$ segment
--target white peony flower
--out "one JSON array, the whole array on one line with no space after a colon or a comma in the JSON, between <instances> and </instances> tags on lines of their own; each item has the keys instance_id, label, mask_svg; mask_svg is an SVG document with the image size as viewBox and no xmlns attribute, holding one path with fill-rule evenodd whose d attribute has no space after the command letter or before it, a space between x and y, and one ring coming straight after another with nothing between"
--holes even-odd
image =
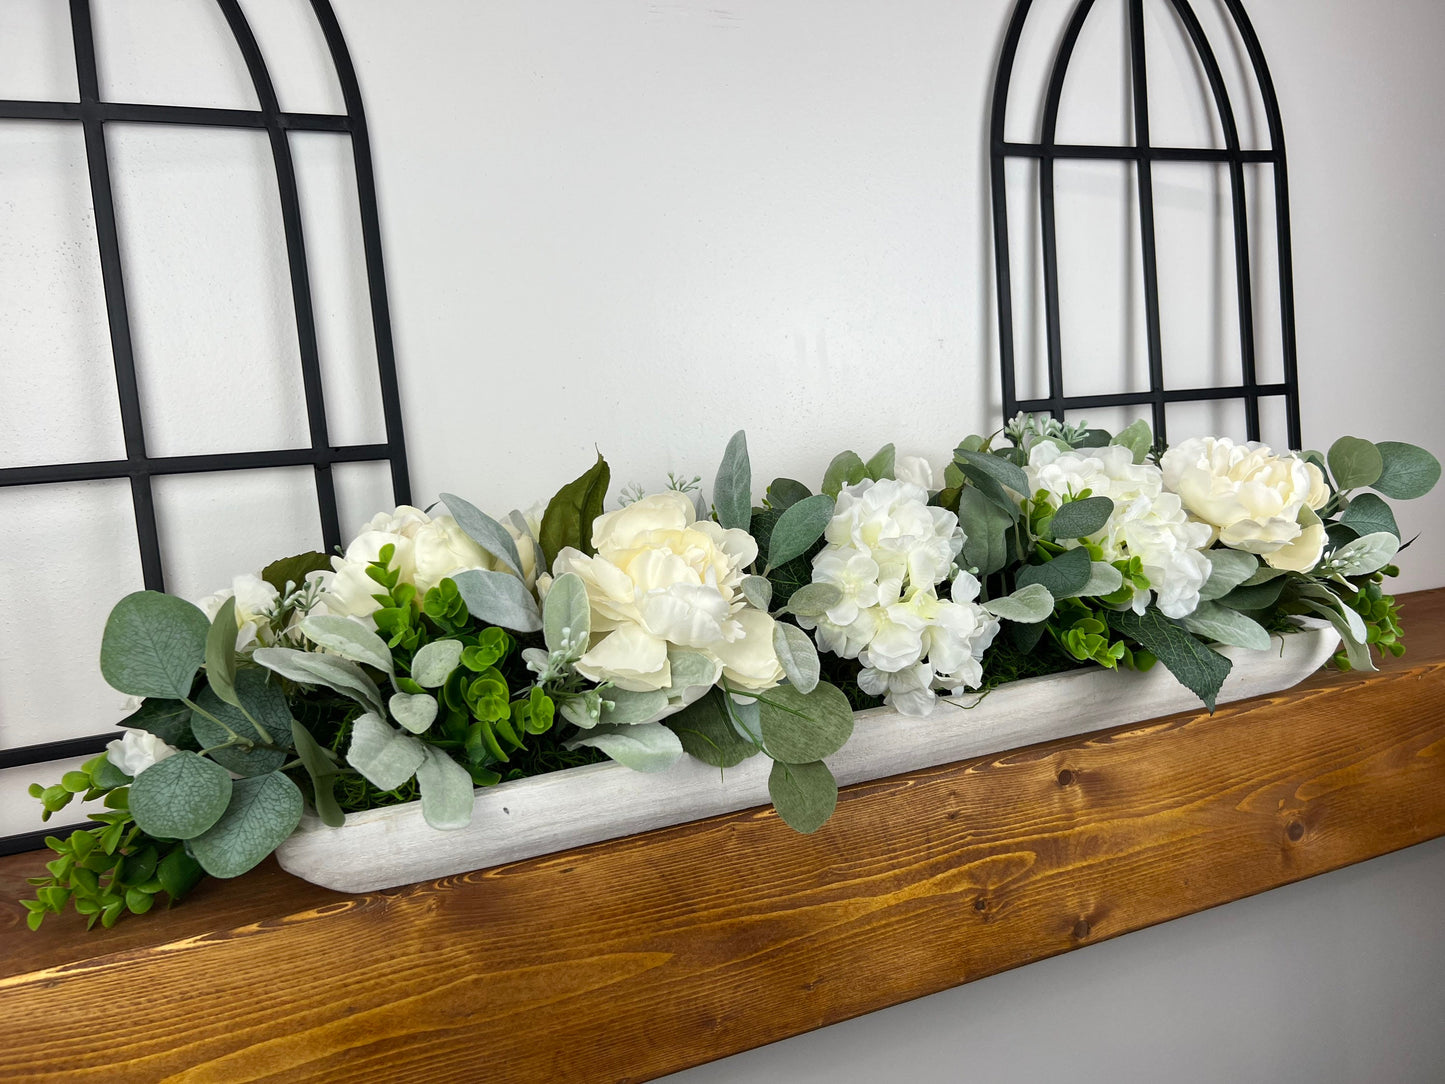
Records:
<instances>
[{"instance_id":1,"label":"white peony flower","mask_svg":"<svg viewBox=\"0 0 1445 1084\"><path fill-rule=\"evenodd\" d=\"M1228 438L1193 438L1166 451L1161 460L1165 486L1179 495L1188 514L1212 528L1224 545L1261 556L1270 566L1306 572L1318 563L1325 543L1325 533L1314 513L1324 506L1330 495L1320 468L1294 455L1276 455L1268 446L1255 442L1236 444Z\"/></svg>"},{"instance_id":2,"label":"white peony flower","mask_svg":"<svg viewBox=\"0 0 1445 1084\"><path fill-rule=\"evenodd\" d=\"M245 652L257 646L272 646L274 641L270 625L271 619L280 600L279 592L271 585L256 575L248 573L234 577L230 588L220 590L195 603L212 621L227 599L236 598L235 613L237 625L236 652Z\"/></svg>"},{"instance_id":3,"label":"white peony flower","mask_svg":"<svg viewBox=\"0 0 1445 1084\"><path fill-rule=\"evenodd\" d=\"M1132 452L1121 445L1068 451L1053 443L1041 442L1032 447L1025 471L1029 479L1031 499L1043 492L1045 500L1056 508L1067 500L1090 496L1106 496L1114 502L1114 510L1102 531L1087 540L1100 546L1104 560L1110 562L1138 556L1160 611L1175 619L1193 612L1199 604L1199 592L1211 569L1203 552L1213 541L1208 529L1189 519L1177 495L1164 492L1164 474L1151 464L1134 464ZM1142 614L1150 601L1149 592L1138 592L1131 601L1134 609ZM1074 539L1060 543L1070 547L1082 544Z\"/></svg>"},{"instance_id":4,"label":"white peony flower","mask_svg":"<svg viewBox=\"0 0 1445 1084\"><path fill-rule=\"evenodd\" d=\"M127 729L122 738L109 742L106 747L109 762L127 775L135 777L148 768L179 751L151 733L137 729Z\"/></svg>"},{"instance_id":5,"label":"white peony flower","mask_svg":"<svg viewBox=\"0 0 1445 1084\"><path fill-rule=\"evenodd\" d=\"M758 693L781 682L783 674L772 647L773 620L766 614L749 608L739 588L747 567L757 558L757 546L748 532L698 520L693 502L683 493L668 491L643 498L593 521L592 543L597 553L592 558L568 546L555 558L551 574L577 573L586 585L592 610L593 642L575 666L584 677L634 691L670 689L669 645L700 652L721 664L723 674L739 687Z\"/></svg>"}]
</instances>

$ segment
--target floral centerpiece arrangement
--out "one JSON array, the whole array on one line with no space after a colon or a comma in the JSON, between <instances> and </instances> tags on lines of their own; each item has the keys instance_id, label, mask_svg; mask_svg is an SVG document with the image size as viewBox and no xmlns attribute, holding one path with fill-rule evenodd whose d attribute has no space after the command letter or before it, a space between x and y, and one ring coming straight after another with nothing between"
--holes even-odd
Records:
<instances>
[{"instance_id":1,"label":"floral centerpiece arrangement","mask_svg":"<svg viewBox=\"0 0 1445 1084\"><path fill-rule=\"evenodd\" d=\"M1145 669L1160 663L1211 709L1232 663L1211 644L1262 650L1300 614L1326 618L1340 634L1340 667L1373 668L1372 651L1403 653L1397 603L1383 588L1402 540L1387 499L1419 498L1439 480L1440 462L1415 445L1343 437L1323 456L1205 437L1159 448L1142 421L1117 434L1022 416L991 437L964 439L937 480L928 461L884 448L867 461L850 450L833 458L818 488L777 477L757 504L745 435L730 441L708 497L678 477L660 494L625 489L620 507L605 511L611 472L602 458L543 506L497 520L451 493L429 512L405 506L376 516L343 552L283 558L198 604L147 590L123 597L105 625L99 664L108 683L138 702L109 749L52 785L31 787L47 818L77 799L103 802L88 826L46 841L55 854L26 904L30 927L69 907L103 926L183 895L203 876L235 877L257 866L296 830L308 805L325 825L341 826L346 813L414 801L439 832L469 824L476 788L609 758L641 772L663 772L687 755L723 770L759 754L773 761L768 788L778 815L802 833L817 830L833 812L838 788L825 761L850 739L855 710L886 703L904 715L927 716L939 700L1029 676L1087 666Z\"/></svg>"}]
</instances>

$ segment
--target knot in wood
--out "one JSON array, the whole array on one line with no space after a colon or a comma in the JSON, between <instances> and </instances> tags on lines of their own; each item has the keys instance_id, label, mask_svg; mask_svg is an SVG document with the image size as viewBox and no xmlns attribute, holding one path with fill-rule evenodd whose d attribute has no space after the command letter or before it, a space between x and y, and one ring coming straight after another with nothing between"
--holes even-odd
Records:
<instances>
[{"instance_id":1,"label":"knot in wood","mask_svg":"<svg viewBox=\"0 0 1445 1084\"><path fill-rule=\"evenodd\" d=\"M1077 777L1073 770L1065 768L1058 773L1057 778L1057 782L1060 787L1066 787L1075 783Z\"/></svg>"},{"instance_id":2,"label":"knot in wood","mask_svg":"<svg viewBox=\"0 0 1445 1084\"><path fill-rule=\"evenodd\" d=\"M1305 833L1304 825L1298 821L1291 821L1287 827L1287 835L1290 840L1296 842L1300 841L1303 837Z\"/></svg>"},{"instance_id":3,"label":"knot in wood","mask_svg":"<svg viewBox=\"0 0 1445 1084\"><path fill-rule=\"evenodd\" d=\"M1091 924L1085 919L1079 919L1074 925L1072 932L1074 938L1078 940L1086 939L1091 934Z\"/></svg>"}]
</instances>

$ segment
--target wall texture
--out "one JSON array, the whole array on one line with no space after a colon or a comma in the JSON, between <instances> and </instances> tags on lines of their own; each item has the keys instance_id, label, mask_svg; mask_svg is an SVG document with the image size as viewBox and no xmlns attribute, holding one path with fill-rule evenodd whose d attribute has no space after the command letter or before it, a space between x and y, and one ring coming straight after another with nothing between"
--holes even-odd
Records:
<instances>
[{"instance_id":1,"label":"wall texture","mask_svg":"<svg viewBox=\"0 0 1445 1084\"><path fill-rule=\"evenodd\" d=\"M996 356L984 132L992 69L1008 1L551 0L544 2L334 0L360 72L372 126L414 487L421 502L447 487L498 513L543 499L603 450L618 481L658 487L669 470L709 477L728 435L745 426L759 469L813 478L842 446L868 453L888 440L941 464L960 436L997 425ZM1305 442L1345 433L1445 445L1437 351L1445 326L1441 224L1445 9L1428 1L1255 0L1252 13L1275 72L1290 143ZM259 135L116 128L111 147L152 446L163 454L287 445L306 433L269 160ZM6 376L0 464L115 456L120 446L79 133L63 125L0 124L0 359ZM0 575L0 743L17 744L94 732L120 713L92 666L102 621L113 601L140 584L123 486L98 484L0 492L7 553ZM1067 278L1063 315L1078 387L1105 387L1139 372L1141 315L1122 171L1099 166L1061 175L1061 258ZM315 544L315 509L301 473L165 481L157 490L172 589L198 597L273 556ZM336 439L375 440L380 426L344 146L315 135L297 141ZM95 4L104 93L113 99L249 106L255 101L213 6L195 0L106 0ZM1158 182L1166 346L1179 374L1204 381L1232 365L1227 196L1215 171L1167 171ZM45 0L8 0L0 9L0 98L74 98L64 7ZM1079 140L1127 138L1118 0L1100 0L1069 85L1061 132ZM288 109L327 111L339 105L302 0L245 0ZM1212 138L1197 82L1160 0L1149 0L1156 131L1185 142ZM1402 951L1405 925L1384 953L1349 963L1386 1005L1431 958ZM1089 972L1088 955L988 983L1026 1036L1030 1003L1051 974ZM355 527L388 500L383 472L358 466L341 476L343 527ZM0 829L30 828L29 769L0 773ZM1405 555L1404 589L1445 584L1445 565L1426 542ZM1403 509L1404 530L1445 538L1445 491ZM1397 862L1401 893L1440 883L1439 848ZM1173 434L1241 428L1236 416L1213 409L1171 417ZM783 1071L766 1051L713 1079L770 1079ZM1019 251L1023 347L1033 348L1029 258ZM1171 952L1167 929L1098 953ZM1339 879L1289 890L1329 912ZM1227 910L1190 928L1213 930L1224 952L1235 928ZM1049 31L1025 43L1024 61L1037 67L1052 44ZM1159 1012L1160 1035L1189 1036L1192 1020ZM1064 0L1037 0L1041 26L1062 22ZM1310 1002L1313 1021L1342 1019L1350 1006ZM1235 1036L1267 1025L1241 1016L1218 1025ZM866 1075L840 1052L830 1076ZM1191 982L1189 971L1149 972L1151 982ZM1022 72L1018 124L1035 108ZM1344 936L1326 920L1309 919L1320 939ZM1275 332L1265 303L1261 343Z\"/></svg>"}]
</instances>

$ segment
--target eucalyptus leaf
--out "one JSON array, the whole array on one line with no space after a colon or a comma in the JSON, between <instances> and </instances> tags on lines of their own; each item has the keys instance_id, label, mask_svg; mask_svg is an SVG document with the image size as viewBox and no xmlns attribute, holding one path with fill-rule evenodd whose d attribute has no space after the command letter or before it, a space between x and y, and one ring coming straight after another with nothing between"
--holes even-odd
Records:
<instances>
[{"instance_id":1,"label":"eucalyptus leaf","mask_svg":"<svg viewBox=\"0 0 1445 1084\"><path fill-rule=\"evenodd\" d=\"M767 559L769 567L776 568L808 551L822 536L834 513L835 500L824 493L805 499L791 506L783 512L772 531Z\"/></svg>"},{"instance_id":2,"label":"eucalyptus leaf","mask_svg":"<svg viewBox=\"0 0 1445 1084\"><path fill-rule=\"evenodd\" d=\"M963 492L973 489L984 497L993 505L1009 517L1011 523L1019 521L1021 514L1020 502L1009 490L992 477L978 470L974 470L966 476L967 485Z\"/></svg>"},{"instance_id":3,"label":"eucalyptus leaf","mask_svg":"<svg viewBox=\"0 0 1445 1084\"><path fill-rule=\"evenodd\" d=\"M1279 599L1287 582L1284 577L1274 577L1256 584L1240 585L1218 600L1226 607L1240 611L1262 611L1274 606Z\"/></svg>"},{"instance_id":4,"label":"eucalyptus leaf","mask_svg":"<svg viewBox=\"0 0 1445 1084\"><path fill-rule=\"evenodd\" d=\"M831 817L837 803L838 789L833 775L824 763L818 761L798 764L775 762L769 777L769 794L780 817L793 829L803 834L812 834Z\"/></svg>"},{"instance_id":5,"label":"eucalyptus leaf","mask_svg":"<svg viewBox=\"0 0 1445 1084\"><path fill-rule=\"evenodd\" d=\"M1338 518L1338 522L1347 526L1359 536L1386 531L1399 539L1400 532L1397 522L1390 507L1384 500L1372 493L1363 493L1354 497Z\"/></svg>"},{"instance_id":6,"label":"eucalyptus leaf","mask_svg":"<svg viewBox=\"0 0 1445 1084\"><path fill-rule=\"evenodd\" d=\"M438 703L435 697L427 693L411 694L399 692L391 696L388 705L392 716L405 729L414 734L424 733L432 724L438 716Z\"/></svg>"},{"instance_id":7,"label":"eucalyptus leaf","mask_svg":"<svg viewBox=\"0 0 1445 1084\"><path fill-rule=\"evenodd\" d=\"M576 573L568 572L556 578L548 592L542 608L544 640L549 651L562 653L574 660L586 652L591 632L591 606L585 583Z\"/></svg>"},{"instance_id":8,"label":"eucalyptus leaf","mask_svg":"<svg viewBox=\"0 0 1445 1084\"><path fill-rule=\"evenodd\" d=\"M639 772L656 773L672 767L684 754L684 747L675 732L659 722L626 726L599 726L565 743L568 750L585 746L599 749L613 760Z\"/></svg>"},{"instance_id":9,"label":"eucalyptus leaf","mask_svg":"<svg viewBox=\"0 0 1445 1084\"><path fill-rule=\"evenodd\" d=\"M140 591L125 596L113 608L104 627L99 664L105 680L115 689L128 695L179 700L189 697L195 674L205 660L210 623L201 609L184 600L153 591Z\"/></svg>"},{"instance_id":10,"label":"eucalyptus leaf","mask_svg":"<svg viewBox=\"0 0 1445 1084\"><path fill-rule=\"evenodd\" d=\"M979 577L986 577L1001 570L1008 564L1009 551L1007 534L1014 521L1012 517L973 485L960 490L958 512L959 522L965 525L966 534L962 551L963 560L978 570Z\"/></svg>"},{"instance_id":11,"label":"eucalyptus leaf","mask_svg":"<svg viewBox=\"0 0 1445 1084\"><path fill-rule=\"evenodd\" d=\"M424 760L415 772L420 791L423 816L429 826L439 830L453 830L463 828L470 823L475 799L474 786L470 773L443 751L431 745L424 745Z\"/></svg>"},{"instance_id":12,"label":"eucalyptus leaf","mask_svg":"<svg viewBox=\"0 0 1445 1084\"><path fill-rule=\"evenodd\" d=\"M1212 601L1202 601L1193 613L1184 617L1181 622L1188 631L1207 640L1264 652L1270 648L1271 639L1267 630L1257 622L1236 611Z\"/></svg>"},{"instance_id":13,"label":"eucalyptus leaf","mask_svg":"<svg viewBox=\"0 0 1445 1084\"><path fill-rule=\"evenodd\" d=\"M874 480L894 479L895 475L895 466L896 454L895 445L891 442L886 444L865 463L866 476Z\"/></svg>"},{"instance_id":14,"label":"eucalyptus leaf","mask_svg":"<svg viewBox=\"0 0 1445 1084\"><path fill-rule=\"evenodd\" d=\"M820 683L807 694L791 686L780 686L758 696L761 728L765 749L773 759L791 763L803 763L823 759L840 749L851 735L854 723L853 713L846 696L832 684Z\"/></svg>"},{"instance_id":15,"label":"eucalyptus leaf","mask_svg":"<svg viewBox=\"0 0 1445 1084\"><path fill-rule=\"evenodd\" d=\"M822 491L826 495L836 499L844 486L858 484L868 477L866 464L854 451L844 451L835 456L825 470Z\"/></svg>"},{"instance_id":16,"label":"eucalyptus leaf","mask_svg":"<svg viewBox=\"0 0 1445 1084\"><path fill-rule=\"evenodd\" d=\"M1043 584L1055 599L1073 597L1088 584L1092 574L1091 560L1087 549L1080 547L1068 550L1043 564L1022 566L1018 571L1015 582L1020 587L1035 583Z\"/></svg>"},{"instance_id":17,"label":"eucalyptus leaf","mask_svg":"<svg viewBox=\"0 0 1445 1084\"><path fill-rule=\"evenodd\" d=\"M766 611L769 607L772 597L772 584L765 576L745 576L739 585L744 596L751 605L758 609Z\"/></svg>"},{"instance_id":18,"label":"eucalyptus leaf","mask_svg":"<svg viewBox=\"0 0 1445 1084\"><path fill-rule=\"evenodd\" d=\"M368 665L389 675L393 674L393 661L389 647L376 633L350 617L326 614L316 614L305 617L300 623L300 630L309 640L333 653L357 663Z\"/></svg>"},{"instance_id":19,"label":"eucalyptus leaf","mask_svg":"<svg viewBox=\"0 0 1445 1084\"><path fill-rule=\"evenodd\" d=\"M1030 624L1044 621L1052 614L1055 600L1046 587L1037 582L1020 588L1011 594L982 603L985 610L997 617L1019 623Z\"/></svg>"},{"instance_id":20,"label":"eucalyptus leaf","mask_svg":"<svg viewBox=\"0 0 1445 1084\"><path fill-rule=\"evenodd\" d=\"M256 663L293 681L310 685L323 685L354 700L379 715L385 715L385 710L379 689L358 665L340 657L286 648L261 648L253 652L252 658Z\"/></svg>"},{"instance_id":21,"label":"eucalyptus leaf","mask_svg":"<svg viewBox=\"0 0 1445 1084\"><path fill-rule=\"evenodd\" d=\"M208 874L221 878L231 878L248 872L273 852L298 826L304 807L302 794L292 781L279 771L265 775L236 781L229 803L220 819L208 830L190 841L190 851Z\"/></svg>"},{"instance_id":22,"label":"eucalyptus leaf","mask_svg":"<svg viewBox=\"0 0 1445 1084\"><path fill-rule=\"evenodd\" d=\"M461 641L448 638L431 641L416 652L411 665L411 676L418 684L427 688L437 688L443 685L459 664L465 646Z\"/></svg>"},{"instance_id":23,"label":"eucalyptus leaf","mask_svg":"<svg viewBox=\"0 0 1445 1084\"><path fill-rule=\"evenodd\" d=\"M810 693L818 686L820 675L820 662L817 651L810 637L800 629L789 622L774 622L773 637L773 646L779 662L792 685L802 693Z\"/></svg>"},{"instance_id":24,"label":"eucalyptus leaf","mask_svg":"<svg viewBox=\"0 0 1445 1084\"><path fill-rule=\"evenodd\" d=\"M1400 539L1387 530L1362 536L1337 549L1328 559L1328 569L1346 576L1373 574L1391 561L1400 548Z\"/></svg>"},{"instance_id":25,"label":"eucalyptus leaf","mask_svg":"<svg viewBox=\"0 0 1445 1084\"><path fill-rule=\"evenodd\" d=\"M425 759L426 745L417 739L396 731L377 714L368 713L360 716L353 722L351 740L346 756L347 762L380 790L388 791L394 790L412 778Z\"/></svg>"},{"instance_id":26,"label":"eucalyptus leaf","mask_svg":"<svg viewBox=\"0 0 1445 1084\"><path fill-rule=\"evenodd\" d=\"M334 796L334 777L337 773L337 768L311 734L301 723L292 719L292 740L298 756L312 781L314 793L314 805L317 813L323 823L330 827L341 827L344 823L344 816Z\"/></svg>"},{"instance_id":27,"label":"eucalyptus leaf","mask_svg":"<svg viewBox=\"0 0 1445 1084\"><path fill-rule=\"evenodd\" d=\"M234 687L236 672L236 644L238 628L235 613L236 602L233 595L224 601L212 621L207 635L205 662L208 686L225 702L234 705L238 703Z\"/></svg>"},{"instance_id":28,"label":"eucalyptus leaf","mask_svg":"<svg viewBox=\"0 0 1445 1084\"><path fill-rule=\"evenodd\" d=\"M1123 587L1123 574L1110 563L1099 561L1091 561L1089 579L1074 597L1095 597L1112 595Z\"/></svg>"},{"instance_id":29,"label":"eucalyptus leaf","mask_svg":"<svg viewBox=\"0 0 1445 1084\"><path fill-rule=\"evenodd\" d=\"M811 490L801 482L790 478L777 478L768 487L765 494L765 501L769 508L782 512L792 505L812 495Z\"/></svg>"},{"instance_id":30,"label":"eucalyptus leaf","mask_svg":"<svg viewBox=\"0 0 1445 1084\"><path fill-rule=\"evenodd\" d=\"M1372 442L1351 436L1344 436L1335 441L1328 453L1328 465L1336 486L1341 492L1372 485L1380 479L1384 466L1382 453Z\"/></svg>"},{"instance_id":31,"label":"eucalyptus leaf","mask_svg":"<svg viewBox=\"0 0 1445 1084\"><path fill-rule=\"evenodd\" d=\"M607 725L618 726L639 725L653 720L668 708L668 694L662 690L636 691L611 688L602 691L603 703L600 722Z\"/></svg>"},{"instance_id":32,"label":"eucalyptus leaf","mask_svg":"<svg viewBox=\"0 0 1445 1084\"><path fill-rule=\"evenodd\" d=\"M442 493L440 497L460 528L485 551L500 560L518 577L523 577L522 563L515 540L505 527L470 503L453 494Z\"/></svg>"},{"instance_id":33,"label":"eucalyptus leaf","mask_svg":"<svg viewBox=\"0 0 1445 1084\"><path fill-rule=\"evenodd\" d=\"M1142 418L1133 422L1113 437L1111 444L1126 447L1131 451L1135 466L1144 463L1153 446L1153 435L1149 424Z\"/></svg>"},{"instance_id":34,"label":"eucalyptus leaf","mask_svg":"<svg viewBox=\"0 0 1445 1084\"><path fill-rule=\"evenodd\" d=\"M1055 539L1074 539L1088 537L1104 529L1114 509L1114 502L1106 496L1095 496L1064 503L1054 514L1050 522L1049 531Z\"/></svg>"},{"instance_id":35,"label":"eucalyptus leaf","mask_svg":"<svg viewBox=\"0 0 1445 1084\"><path fill-rule=\"evenodd\" d=\"M729 441L714 481L712 500L718 523L725 528L748 530L751 520L751 468L744 430L739 430Z\"/></svg>"},{"instance_id":36,"label":"eucalyptus leaf","mask_svg":"<svg viewBox=\"0 0 1445 1084\"><path fill-rule=\"evenodd\" d=\"M789 600L785 610L801 617L818 617L824 615L827 610L841 602L843 597L841 589L832 584L819 582L806 585L795 591Z\"/></svg>"},{"instance_id":37,"label":"eucalyptus leaf","mask_svg":"<svg viewBox=\"0 0 1445 1084\"><path fill-rule=\"evenodd\" d=\"M542 618L534 596L521 580L507 572L473 569L455 574L452 578L471 616L483 622L522 633L536 632L542 628Z\"/></svg>"},{"instance_id":38,"label":"eucalyptus leaf","mask_svg":"<svg viewBox=\"0 0 1445 1084\"><path fill-rule=\"evenodd\" d=\"M169 756L141 772L129 787L129 810L143 833L162 839L191 839L202 834L216 823L225 811L232 795L232 780L229 772L219 764L190 751L182 751Z\"/></svg>"},{"instance_id":39,"label":"eucalyptus leaf","mask_svg":"<svg viewBox=\"0 0 1445 1084\"><path fill-rule=\"evenodd\" d=\"M199 710L192 715L190 726L195 738L202 748L210 750L209 757L239 776L261 776L278 769L285 763L291 739L291 713L280 687L267 683L265 671L252 668L241 671L237 676L236 693L250 715L266 732L268 741L278 748L226 746L229 739L227 728L245 741L258 742L261 738L252 722L238 707L222 701L213 689L202 690L196 701Z\"/></svg>"},{"instance_id":40,"label":"eucalyptus leaf","mask_svg":"<svg viewBox=\"0 0 1445 1084\"><path fill-rule=\"evenodd\" d=\"M726 768L738 764L759 752L758 748L741 737L731 725L723 700L725 693L716 689L699 700L663 721L662 725L673 732L689 755L713 767Z\"/></svg>"},{"instance_id":41,"label":"eucalyptus leaf","mask_svg":"<svg viewBox=\"0 0 1445 1084\"><path fill-rule=\"evenodd\" d=\"M960 449L955 452L955 462L972 481L977 476L984 476L1021 495L1029 495L1029 487L1027 477L1023 469L1008 460L991 453L965 451Z\"/></svg>"},{"instance_id":42,"label":"eucalyptus leaf","mask_svg":"<svg viewBox=\"0 0 1445 1084\"><path fill-rule=\"evenodd\" d=\"M159 698L146 698L139 709L118 724L124 727L143 730L155 735L168 744L177 747L183 747L190 742L190 707L178 700Z\"/></svg>"},{"instance_id":43,"label":"eucalyptus leaf","mask_svg":"<svg viewBox=\"0 0 1445 1084\"><path fill-rule=\"evenodd\" d=\"M1200 601L1210 601L1222 598L1256 574L1260 568L1258 558L1253 554L1231 549L1221 548L1207 551L1204 555L1210 564L1210 573L1200 591Z\"/></svg>"},{"instance_id":44,"label":"eucalyptus leaf","mask_svg":"<svg viewBox=\"0 0 1445 1084\"><path fill-rule=\"evenodd\" d=\"M1414 499L1429 493L1441 476L1441 465L1438 459L1425 449L1403 442L1385 441L1376 446L1382 457L1382 471L1371 486L1392 499Z\"/></svg>"},{"instance_id":45,"label":"eucalyptus leaf","mask_svg":"<svg viewBox=\"0 0 1445 1084\"><path fill-rule=\"evenodd\" d=\"M746 698L741 699L728 693L722 700L731 724L740 737L755 749L761 749L763 741L761 727L760 706L757 700Z\"/></svg>"}]
</instances>

